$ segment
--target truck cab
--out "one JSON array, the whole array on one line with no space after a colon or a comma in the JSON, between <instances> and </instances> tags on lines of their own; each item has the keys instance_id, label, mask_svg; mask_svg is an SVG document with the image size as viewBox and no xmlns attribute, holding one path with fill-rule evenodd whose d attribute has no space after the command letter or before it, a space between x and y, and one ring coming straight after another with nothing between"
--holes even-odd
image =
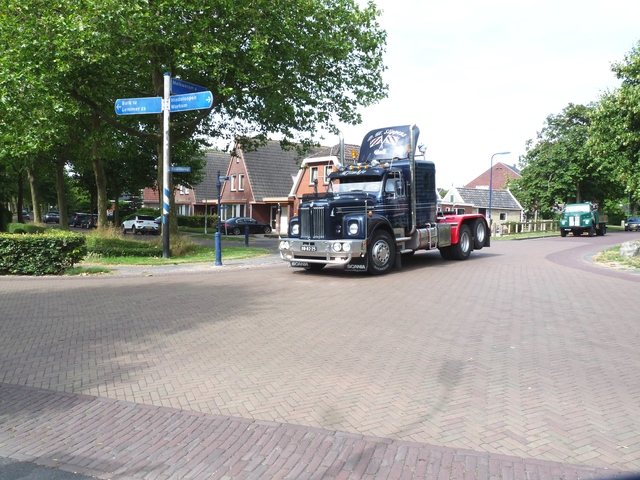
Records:
<instances>
[{"instance_id":1,"label":"truck cab","mask_svg":"<svg viewBox=\"0 0 640 480\"><path fill-rule=\"evenodd\" d=\"M579 203L567 204L564 209L562 218L559 223L560 233L562 237L566 237L570 231L574 236L579 236L586 232L590 236L596 235L601 236L606 234L606 219L599 214L597 206L589 202Z\"/></svg>"}]
</instances>

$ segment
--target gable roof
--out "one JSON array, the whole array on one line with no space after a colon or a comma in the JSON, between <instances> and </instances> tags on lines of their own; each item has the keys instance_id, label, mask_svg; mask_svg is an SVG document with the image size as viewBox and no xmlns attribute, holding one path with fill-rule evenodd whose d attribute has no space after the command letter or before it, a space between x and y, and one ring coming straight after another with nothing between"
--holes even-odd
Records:
<instances>
[{"instance_id":1,"label":"gable roof","mask_svg":"<svg viewBox=\"0 0 640 480\"><path fill-rule=\"evenodd\" d=\"M477 208L489 208L489 190L487 189L457 187L456 190L464 203L470 204ZM509 190L499 190L493 189L491 197L491 209L517 210L521 211L522 207Z\"/></svg>"},{"instance_id":2,"label":"gable roof","mask_svg":"<svg viewBox=\"0 0 640 480\"><path fill-rule=\"evenodd\" d=\"M520 172L515 165L508 165L501 162L497 162L493 164L492 169L488 169L476 178L464 185L465 188L477 188L481 187L488 188L491 182L494 190L500 189L504 189L508 179L516 179L521 178ZM491 173L493 170L493 178L491 178Z\"/></svg>"},{"instance_id":3,"label":"gable roof","mask_svg":"<svg viewBox=\"0 0 640 480\"><path fill-rule=\"evenodd\" d=\"M344 146L345 152L345 163L348 164L356 162L359 155L360 149L360 145L346 144L346 142ZM327 147L306 158L329 157L335 156L339 161L340 157L340 145L338 144L331 147ZM352 158L351 151L355 151L356 153L355 159Z\"/></svg>"},{"instance_id":4,"label":"gable roof","mask_svg":"<svg viewBox=\"0 0 640 480\"><path fill-rule=\"evenodd\" d=\"M267 197L287 197L290 191L293 179L300 169L299 156L296 150L283 150L279 141L270 141L266 144L253 151L241 153L245 166L255 201L263 201ZM312 153L317 153L318 149L314 149Z\"/></svg>"},{"instance_id":5,"label":"gable roof","mask_svg":"<svg viewBox=\"0 0 640 480\"><path fill-rule=\"evenodd\" d=\"M201 183L193 187L196 202L202 202L206 199L207 200L217 199L217 175L219 170L221 176L225 176L228 170L229 164L231 157L229 153L217 152L205 152L206 163L204 169L204 176Z\"/></svg>"}]
</instances>

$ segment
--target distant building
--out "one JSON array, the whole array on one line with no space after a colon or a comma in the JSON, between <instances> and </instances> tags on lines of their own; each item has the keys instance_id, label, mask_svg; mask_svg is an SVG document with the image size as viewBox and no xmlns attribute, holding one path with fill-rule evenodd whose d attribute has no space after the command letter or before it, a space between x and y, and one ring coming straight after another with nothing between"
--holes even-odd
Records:
<instances>
[{"instance_id":1,"label":"distant building","mask_svg":"<svg viewBox=\"0 0 640 480\"><path fill-rule=\"evenodd\" d=\"M482 174L464 186L464 188L468 188L489 189L490 182L494 190L500 190L505 188L509 180L522 178L520 172L515 165L511 166L498 162L494 164L492 169L487 170Z\"/></svg>"}]
</instances>

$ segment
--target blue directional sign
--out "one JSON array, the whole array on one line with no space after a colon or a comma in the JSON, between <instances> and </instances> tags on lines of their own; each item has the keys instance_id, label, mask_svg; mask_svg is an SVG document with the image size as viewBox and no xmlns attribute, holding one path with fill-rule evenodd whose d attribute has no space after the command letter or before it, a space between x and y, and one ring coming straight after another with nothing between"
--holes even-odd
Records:
<instances>
[{"instance_id":1,"label":"blue directional sign","mask_svg":"<svg viewBox=\"0 0 640 480\"><path fill-rule=\"evenodd\" d=\"M213 95L209 90L204 92L200 92L180 95L175 95L170 97L170 112L176 112L192 110L205 109L210 108L213 100Z\"/></svg>"},{"instance_id":2,"label":"blue directional sign","mask_svg":"<svg viewBox=\"0 0 640 480\"><path fill-rule=\"evenodd\" d=\"M207 90L206 88L201 86L197 85L175 78L171 78L171 94L186 94L198 92L203 92Z\"/></svg>"},{"instance_id":3,"label":"blue directional sign","mask_svg":"<svg viewBox=\"0 0 640 480\"><path fill-rule=\"evenodd\" d=\"M189 166L170 166L170 171L174 173L190 173L191 171L191 167Z\"/></svg>"},{"instance_id":4,"label":"blue directional sign","mask_svg":"<svg viewBox=\"0 0 640 480\"><path fill-rule=\"evenodd\" d=\"M117 115L151 114L157 114L162 113L163 110L161 97L145 97L143 98L138 98L118 99L115 103L115 111Z\"/></svg>"}]
</instances>

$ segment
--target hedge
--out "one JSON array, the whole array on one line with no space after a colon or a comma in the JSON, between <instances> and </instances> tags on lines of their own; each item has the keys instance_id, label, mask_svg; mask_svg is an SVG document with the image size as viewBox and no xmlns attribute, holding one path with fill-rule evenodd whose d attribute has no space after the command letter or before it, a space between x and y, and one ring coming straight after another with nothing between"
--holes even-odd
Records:
<instances>
[{"instance_id":1,"label":"hedge","mask_svg":"<svg viewBox=\"0 0 640 480\"><path fill-rule=\"evenodd\" d=\"M180 215L177 216L178 226L180 227L197 228L204 228L205 224L205 217L202 213L197 215L190 216ZM207 215L207 224L208 228L216 228L217 226L218 218L217 213L213 215Z\"/></svg>"},{"instance_id":2,"label":"hedge","mask_svg":"<svg viewBox=\"0 0 640 480\"><path fill-rule=\"evenodd\" d=\"M48 230L51 230L51 228L32 224L16 223L9 223L8 225L7 232L11 234L32 234L43 233Z\"/></svg>"},{"instance_id":3,"label":"hedge","mask_svg":"<svg viewBox=\"0 0 640 480\"><path fill-rule=\"evenodd\" d=\"M89 253L93 255L98 255L102 257L160 257L164 254L162 247L144 242L133 240L126 240L114 238L104 238L94 236L88 237L87 248Z\"/></svg>"},{"instance_id":4,"label":"hedge","mask_svg":"<svg viewBox=\"0 0 640 480\"><path fill-rule=\"evenodd\" d=\"M51 231L44 234L25 234L21 235L0 233L0 274L39 275L62 274L67 269L83 259L87 251L84 235L70 232L58 231Z\"/></svg>"}]
</instances>

